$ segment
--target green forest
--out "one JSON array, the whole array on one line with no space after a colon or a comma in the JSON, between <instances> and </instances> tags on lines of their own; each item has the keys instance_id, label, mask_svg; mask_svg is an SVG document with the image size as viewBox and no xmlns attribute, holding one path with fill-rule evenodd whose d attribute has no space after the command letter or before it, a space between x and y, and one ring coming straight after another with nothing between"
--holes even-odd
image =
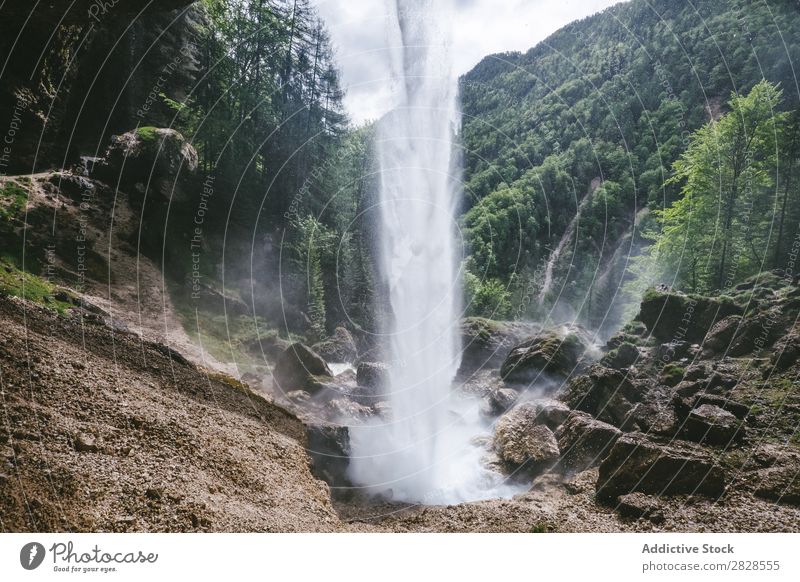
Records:
<instances>
[{"instance_id":1,"label":"green forest","mask_svg":"<svg viewBox=\"0 0 800 582\"><path fill-rule=\"evenodd\" d=\"M798 88L791 65L800 52L800 14L793 3L705 2L696 7L688 3L632 1L568 26L526 53L490 55L462 80L467 209L463 220L471 249L466 263L473 314L539 317L567 313L594 327L613 328L647 284L664 283L689 291L720 292L758 271L784 267L797 232L797 120ZM576 229L553 267L553 284L540 302L545 264L580 207Z\"/></svg>"},{"instance_id":2,"label":"green forest","mask_svg":"<svg viewBox=\"0 0 800 582\"><path fill-rule=\"evenodd\" d=\"M593 328L615 329L647 286L662 282L692 292L722 292L759 271L785 267L796 239L799 207L798 93L789 58L800 54L800 15L791 3L709 2L695 10L685 3L632 1L570 25L527 52L489 56L461 80L464 159L465 304L468 313L500 319L575 318ZM297 299L297 308L312 320L311 334L321 337L348 318L371 329L375 311L374 217L368 212L375 188L370 142L371 124L354 130L345 117L329 36L308 3L225 2L206 0L209 22L202 32L202 70L208 70L192 99L178 107L176 124L197 146L204 172L213 169L230 186L218 200L220 224L235 240L207 247L239 253L255 233L290 251L289 263L262 266L240 277L257 276L272 293ZM565 233L568 240L551 267L549 288L545 289L546 265ZM268 321L279 317L266 302L261 309ZM269 285L281 270L282 292ZM261 50L265 45L281 47L279 55Z\"/></svg>"}]
</instances>

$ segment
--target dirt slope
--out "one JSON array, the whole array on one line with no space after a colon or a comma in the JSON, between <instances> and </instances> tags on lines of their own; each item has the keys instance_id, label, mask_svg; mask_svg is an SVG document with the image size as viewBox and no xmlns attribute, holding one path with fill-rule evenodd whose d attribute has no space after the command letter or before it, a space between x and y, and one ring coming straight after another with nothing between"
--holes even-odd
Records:
<instances>
[{"instance_id":1,"label":"dirt slope","mask_svg":"<svg viewBox=\"0 0 800 582\"><path fill-rule=\"evenodd\" d=\"M295 417L231 380L210 376L167 349L75 314L63 316L17 299L0 298L0 388L0 531L329 531L341 528L325 484L311 477L304 446L303 426Z\"/></svg>"}]
</instances>

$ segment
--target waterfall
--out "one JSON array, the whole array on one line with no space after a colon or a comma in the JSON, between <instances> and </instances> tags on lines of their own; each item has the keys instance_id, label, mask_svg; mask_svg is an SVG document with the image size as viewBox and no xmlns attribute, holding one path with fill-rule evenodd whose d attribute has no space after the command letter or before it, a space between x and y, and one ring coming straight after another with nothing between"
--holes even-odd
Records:
<instances>
[{"instance_id":1,"label":"waterfall","mask_svg":"<svg viewBox=\"0 0 800 582\"><path fill-rule=\"evenodd\" d=\"M577 208L576 213L568 225L555 249L551 253L545 267L544 278L543 283L538 296L538 302L540 305L544 304L547 294L552 290L554 269L562 253L574 234L577 236L577 229L582 211L591 198L595 190L600 186L601 182L599 178L595 178L591 183L589 191L580 202Z\"/></svg>"},{"instance_id":2,"label":"waterfall","mask_svg":"<svg viewBox=\"0 0 800 582\"><path fill-rule=\"evenodd\" d=\"M461 179L460 168L454 146L460 123L457 95L457 79L452 73L448 24L452 17L447 0L399 0L392 8L392 29L389 40L392 74L399 103L379 122L377 151L381 173L380 191L383 270L387 278L392 317L384 329L388 345L390 417L372 425L351 427L351 479L371 492L387 494L393 499L411 502L446 503L496 495L485 487L486 475L480 468L480 452L469 441L482 429L476 402L453 396L452 384L460 361L459 311L461 294L458 267L462 252L456 242L456 210Z\"/></svg>"}]
</instances>

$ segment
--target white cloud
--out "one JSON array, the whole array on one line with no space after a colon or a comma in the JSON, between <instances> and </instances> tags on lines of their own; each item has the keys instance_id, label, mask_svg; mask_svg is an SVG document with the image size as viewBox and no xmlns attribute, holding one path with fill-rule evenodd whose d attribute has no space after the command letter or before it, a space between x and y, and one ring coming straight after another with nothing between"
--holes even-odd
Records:
<instances>
[{"instance_id":1,"label":"white cloud","mask_svg":"<svg viewBox=\"0 0 800 582\"><path fill-rule=\"evenodd\" d=\"M454 0L456 7L453 16L453 52L455 72L460 75L468 71L484 57L490 54L509 51L526 51L569 22L591 15L621 0ZM387 0L315 0L321 16L331 32L347 95L345 104L352 118L358 122L379 117L391 107L391 100L388 60L385 48L387 35Z\"/></svg>"}]
</instances>

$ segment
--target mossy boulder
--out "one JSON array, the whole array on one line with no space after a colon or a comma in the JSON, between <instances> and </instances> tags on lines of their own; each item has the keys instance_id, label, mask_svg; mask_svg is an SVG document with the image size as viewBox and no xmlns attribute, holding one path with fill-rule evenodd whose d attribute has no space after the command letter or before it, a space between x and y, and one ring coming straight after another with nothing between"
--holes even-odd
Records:
<instances>
[{"instance_id":1,"label":"mossy boulder","mask_svg":"<svg viewBox=\"0 0 800 582\"><path fill-rule=\"evenodd\" d=\"M673 363L669 363L663 367L660 373L660 380L668 386L673 387L679 384L684 378L686 370L684 367Z\"/></svg>"},{"instance_id":2,"label":"mossy boulder","mask_svg":"<svg viewBox=\"0 0 800 582\"><path fill-rule=\"evenodd\" d=\"M198 155L195 149L184 137L181 133L173 129L148 127L141 127L135 130L113 136L101 162L95 166L94 174L110 183L116 183L133 184L139 190L149 185L149 189L160 194L168 200L178 200L185 198L178 177L194 174L198 166Z\"/></svg>"},{"instance_id":3,"label":"mossy boulder","mask_svg":"<svg viewBox=\"0 0 800 582\"><path fill-rule=\"evenodd\" d=\"M626 341L619 344L619 346L609 351L603 359L603 362L609 367L622 370L629 367L637 362L640 357L640 353L636 346L632 343Z\"/></svg>"},{"instance_id":4,"label":"mossy boulder","mask_svg":"<svg viewBox=\"0 0 800 582\"><path fill-rule=\"evenodd\" d=\"M569 383L565 393L560 397L571 409L586 412L600 420L619 427L627 427L632 420L632 414L635 404L641 401L646 393L646 389L633 383L629 375L624 372L596 364L586 374L578 376Z\"/></svg>"},{"instance_id":5,"label":"mossy boulder","mask_svg":"<svg viewBox=\"0 0 800 582\"><path fill-rule=\"evenodd\" d=\"M463 375L468 375L478 370L486 368L495 369L500 366L512 349L525 339L541 331L541 326L534 323L497 321L480 317L469 317L461 321L462 349L462 360L459 373Z\"/></svg>"},{"instance_id":6,"label":"mossy boulder","mask_svg":"<svg viewBox=\"0 0 800 582\"><path fill-rule=\"evenodd\" d=\"M645 291L637 319L642 322L653 336L662 341L678 341L701 342L716 322L731 315L742 315L743 309L730 298L725 296L713 298L696 295L688 295L669 290L652 288Z\"/></svg>"},{"instance_id":7,"label":"mossy boulder","mask_svg":"<svg viewBox=\"0 0 800 582\"><path fill-rule=\"evenodd\" d=\"M511 350L501 367L500 374L506 383L530 383L543 376L562 379L567 377L573 372L580 358L590 347L589 336L585 331L575 326L565 326L552 329L537 334Z\"/></svg>"}]
</instances>

